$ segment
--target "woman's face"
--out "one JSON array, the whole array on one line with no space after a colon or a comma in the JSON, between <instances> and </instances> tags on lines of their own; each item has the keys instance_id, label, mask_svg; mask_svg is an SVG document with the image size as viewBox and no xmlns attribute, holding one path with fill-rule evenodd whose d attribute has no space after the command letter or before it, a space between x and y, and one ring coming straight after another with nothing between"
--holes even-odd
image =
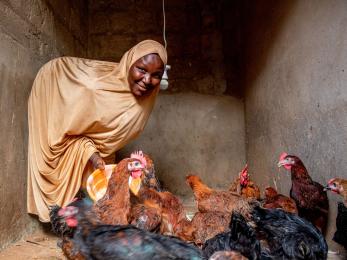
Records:
<instances>
[{"instance_id":1,"label":"woman's face","mask_svg":"<svg viewBox=\"0 0 347 260\"><path fill-rule=\"evenodd\" d=\"M154 89L159 86L164 70L164 65L162 61L159 56L160 55L154 54L149 54L139 59L130 67L128 75L128 80L131 91L136 97L142 96L150 92Z\"/></svg>"}]
</instances>

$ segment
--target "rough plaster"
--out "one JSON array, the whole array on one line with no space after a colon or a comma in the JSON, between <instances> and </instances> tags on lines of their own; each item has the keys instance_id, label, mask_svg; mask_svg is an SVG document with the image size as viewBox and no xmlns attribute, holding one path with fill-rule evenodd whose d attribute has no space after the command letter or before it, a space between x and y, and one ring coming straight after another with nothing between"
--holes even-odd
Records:
<instances>
[{"instance_id":1,"label":"rough plaster","mask_svg":"<svg viewBox=\"0 0 347 260\"><path fill-rule=\"evenodd\" d=\"M84 18L80 14L76 20L75 13L82 1L75 1L72 5L67 2L57 1L18 1L0 1L0 108L0 159L0 210L1 214L0 221L0 249L5 247L9 243L21 237L26 233L38 228L38 222L26 214L27 149L28 133L27 124L27 101L34 78L38 70L44 63L52 58L63 55L72 55L77 56L86 55L86 45L80 44L87 41L83 38L87 33L82 33L85 28L76 28L76 24L81 25ZM64 9L64 13L59 14L60 18L53 13L57 7Z\"/></svg>"},{"instance_id":2,"label":"rough plaster","mask_svg":"<svg viewBox=\"0 0 347 260\"><path fill-rule=\"evenodd\" d=\"M347 178L347 148L347 90L346 86L347 78L347 1L341 1L307 1L283 1L283 6L274 10L258 7L258 13L251 20L248 29L256 32L248 38L248 54L252 55L252 59L248 59L248 73L246 78L247 86L245 99L246 103L247 156L250 169L254 174L255 180L263 186L276 184L280 192L288 195L291 184L290 175L283 170L279 171L276 166L280 153L284 151L297 155L302 159L313 179L324 185L332 177L340 177ZM330 205L330 219L327 237L327 241L334 250L339 247L330 239L335 229L335 223L337 202L342 199L329 193ZM277 17L259 24L259 16Z\"/></svg>"}]
</instances>

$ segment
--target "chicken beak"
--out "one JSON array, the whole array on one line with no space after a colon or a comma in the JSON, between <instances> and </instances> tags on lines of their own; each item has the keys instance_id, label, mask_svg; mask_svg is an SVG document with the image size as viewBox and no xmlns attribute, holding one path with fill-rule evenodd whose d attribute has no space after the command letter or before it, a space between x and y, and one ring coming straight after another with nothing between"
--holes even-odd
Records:
<instances>
[{"instance_id":1,"label":"chicken beak","mask_svg":"<svg viewBox=\"0 0 347 260\"><path fill-rule=\"evenodd\" d=\"M323 190L324 191L331 190L331 189L328 185L324 187Z\"/></svg>"},{"instance_id":2,"label":"chicken beak","mask_svg":"<svg viewBox=\"0 0 347 260\"><path fill-rule=\"evenodd\" d=\"M286 160L280 160L277 165L279 167L285 166L284 165L288 162Z\"/></svg>"}]
</instances>

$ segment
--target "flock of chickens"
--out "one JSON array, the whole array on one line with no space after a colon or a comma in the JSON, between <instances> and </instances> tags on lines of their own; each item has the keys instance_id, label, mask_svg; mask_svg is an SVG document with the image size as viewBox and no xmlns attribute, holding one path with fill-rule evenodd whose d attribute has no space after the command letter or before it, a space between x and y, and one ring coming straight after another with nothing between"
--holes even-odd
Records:
<instances>
[{"instance_id":1,"label":"flock of chickens","mask_svg":"<svg viewBox=\"0 0 347 260\"><path fill-rule=\"evenodd\" d=\"M275 189L270 187L265 190L265 198L261 199L260 188L249 179L247 165L232 184L229 190L220 191L212 189L203 183L197 175L186 176L186 182L192 189L199 210L190 221L187 216L181 200L173 194L162 189L155 175L153 162L149 156L140 152L135 152L131 156L120 161L110 177L105 195L95 203L87 198L77 198L65 207L53 206L50 212L53 231L62 236L61 246L66 256L70 259L145 259L326 259L328 250L323 234L326 228L329 205L326 190L330 190L345 197L345 205L339 204L339 211L337 219L337 230L333 240L347 247L347 181L340 179L332 179L325 188L311 179L303 163L298 157L285 154L281 155L278 165L291 171L292 183L290 198L277 193ZM129 178L140 181L140 188L134 192L129 186Z\"/></svg>"}]
</instances>

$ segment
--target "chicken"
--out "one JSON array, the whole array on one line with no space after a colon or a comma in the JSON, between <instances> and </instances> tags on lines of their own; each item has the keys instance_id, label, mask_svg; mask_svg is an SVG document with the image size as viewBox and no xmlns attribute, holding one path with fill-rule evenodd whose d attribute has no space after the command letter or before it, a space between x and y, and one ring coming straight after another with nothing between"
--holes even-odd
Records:
<instances>
[{"instance_id":1,"label":"chicken","mask_svg":"<svg viewBox=\"0 0 347 260\"><path fill-rule=\"evenodd\" d=\"M87 259L92 259L96 260L101 259L164 259L202 259L202 253L199 249L176 238L168 237L142 230L130 225L102 225L95 220L97 219L92 209L80 204L74 207L74 210L60 212L62 216L70 218L74 217L77 224L76 231L72 239L64 239L62 247L64 252L69 259L76 259L80 260Z\"/></svg>"},{"instance_id":2,"label":"chicken","mask_svg":"<svg viewBox=\"0 0 347 260\"><path fill-rule=\"evenodd\" d=\"M329 206L328 198L323 186L317 182L313 181L308 172L302 161L296 156L283 153L280 157L278 164L279 167L283 166L286 169L291 171L291 175L292 185L290 192L290 196L296 203L298 210L299 216L304 218L312 222L315 226L319 228L321 232L325 233L327 225Z\"/></svg>"},{"instance_id":3,"label":"chicken","mask_svg":"<svg viewBox=\"0 0 347 260\"><path fill-rule=\"evenodd\" d=\"M211 260L247 260L249 259L243 256L243 255L238 252L234 251L217 251L208 259Z\"/></svg>"},{"instance_id":4,"label":"chicken","mask_svg":"<svg viewBox=\"0 0 347 260\"><path fill-rule=\"evenodd\" d=\"M186 213L184 209L183 205L179 198L167 191L158 191L159 189L161 190L158 186L154 185L157 188L152 188L147 185L142 183L146 179L142 177L139 190L136 193L132 192L131 200L133 207L140 203L144 208L143 202L150 200L157 205L160 210L161 214L160 233L167 235L172 235L176 236L176 233L181 231L181 230L186 223ZM149 219L153 217L153 215L147 215L144 217ZM153 178L148 182L154 184ZM144 213L149 211L143 211Z\"/></svg>"},{"instance_id":5,"label":"chicken","mask_svg":"<svg viewBox=\"0 0 347 260\"><path fill-rule=\"evenodd\" d=\"M190 175L186 177L187 184L189 184L193 191L195 199L197 203L198 209L201 212L209 212L213 211L230 213L234 210L236 210L245 216L247 216L250 210L248 202L235 192L227 191L220 191L214 190L205 185L198 176L194 175Z\"/></svg>"},{"instance_id":6,"label":"chicken","mask_svg":"<svg viewBox=\"0 0 347 260\"><path fill-rule=\"evenodd\" d=\"M344 200L344 204L347 208L347 180L340 178L334 178L330 180L329 181L327 185L327 186L323 189L332 191L332 192L342 196Z\"/></svg>"},{"instance_id":7,"label":"chicken","mask_svg":"<svg viewBox=\"0 0 347 260\"><path fill-rule=\"evenodd\" d=\"M265 198L263 203L263 207L266 208L278 208L282 209L287 212L295 214L299 213L298 212L296 204L294 200L288 197L281 194L278 194L276 190L275 189L271 187L267 187L265 190Z\"/></svg>"},{"instance_id":8,"label":"chicken","mask_svg":"<svg viewBox=\"0 0 347 260\"><path fill-rule=\"evenodd\" d=\"M154 201L150 200L146 200L142 203L139 203L132 206L130 214L129 223L139 228L150 231L156 231L159 229L161 222L161 218L162 212L161 205Z\"/></svg>"},{"instance_id":9,"label":"chicken","mask_svg":"<svg viewBox=\"0 0 347 260\"><path fill-rule=\"evenodd\" d=\"M333 240L338 243L342 245L347 251L347 208L342 202L338 203L338 213L336 219L336 232L334 233Z\"/></svg>"},{"instance_id":10,"label":"chicken","mask_svg":"<svg viewBox=\"0 0 347 260\"><path fill-rule=\"evenodd\" d=\"M111 176L108 182L108 186L105 195L94 204L93 210L98 220L105 224L120 224L125 225L129 222L131 208L129 186L129 179L134 179L139 178L144 175L145 166L139 158L126 158L119 162L117 166L113 171ZM71 236L74 231L67 227L66 225L56 213L61 209L58 205L51 208L50 215L53 230L60 234L64 233ZM67 205L68 206L73 206L73 202Z\"/></svg>"},{"instance_id":11,"label":"chicken","mask_svg":"<svg viewBox=\"0 0 347 260\"><path fill-rule=\"evenodd\" d=\"M215 236L220 233L227 231L229 228L229 226L231 215L230 213L220 212L207 212L205 213L197 212L192 219L191 224L193 228L193 234L192 232L194 243L199 246L204 244L207 240Z\"/></svg>"},{"instance_id":12,"label":"chicken","mask_svg":"<svg viewBox=\"0 0 347 260\"><path fill-rule=\"evenodd\" d=\"M347 249L347 180L346 180L339 178L334 178L329 181L327 186L325 188L326 190L330 190L335 193L340 195L344 197L344 202L339 202L338 205L338 211L336 219L336 232L334 233L333 240L338 243L344 246L345 249Z\"/></svg>"},{"instance_id":13,"label":"chicken","mask_svg":"<svg viewBox=\"0 0 347 260\"><path fill-rule=\"evenodd\" d=\"M314 225L297 215L289 213L279 209L266 209L259 207L255 207L252 212L252 220L254 221L258 239L259 238L264 239L266 243L261 243L261 251L262 259L318 259L326 259L328 250L327 244L324 237Z\"/></svg>"},{"instance_id":14,"label":"chicken","mask_svg":"<svg viewBox=\"0 0 347 260\"><path fill-rule=\"evenodd\" d=\"M146 164L144 177L142 182L145 187L154 189L155 190L159 192L163 190L159 181L155 174L155 170L153 161L148 154L143 154L144 157L146 161Z\"/></svg>"},{"instance_id":15,"label":"chicken","mask_svg":"<svg viewBox=\"0 0 347 260\"><path fill-rule=\"evenodd\" d=\"M233 212L229 226L230 226L230 230L226 232L219 234L212 238L206 241L206 242L202 248L205 256L208 257L212 256L215 252L222 251L236 251L240 253L244 256L251 260L254 259L259 259L260 253L260 243L257 238L256 233L254 229L251 225L247 223L246 219L240 214L236 212Z\"/></svg>"},{"instance_id":16,"label":"chicken","mask_svg":"<svg viewBox=\"0 0 347 260\"><path fill-rule=\"evenodd\" d=\"M108 182L108 186L105 195L100 199L96 203L93 208L96 216L102 223L106 224L117 225L115 224L123 225L128 224L128 218L130 215L131 206L130 201L129 182L129 178L137 178L142 175L144 168L140 160L133 158L125 158L117 164Z\"/></svg>"},{"instance_id":17,"label":"chicken","mask_svg":"<svg viewBox=\"0 0 347 260\"><path fill-rule=\"evenodd\" d=\"M258 200L260 199L260 190L258 186L252 181L250 179L248 172L248 166L246 165L244 169L239 173L239 177L233 182L229 190L230 191L240 194L242 197L249 198L254 198Z\"/></svg>"}]
</instances>

